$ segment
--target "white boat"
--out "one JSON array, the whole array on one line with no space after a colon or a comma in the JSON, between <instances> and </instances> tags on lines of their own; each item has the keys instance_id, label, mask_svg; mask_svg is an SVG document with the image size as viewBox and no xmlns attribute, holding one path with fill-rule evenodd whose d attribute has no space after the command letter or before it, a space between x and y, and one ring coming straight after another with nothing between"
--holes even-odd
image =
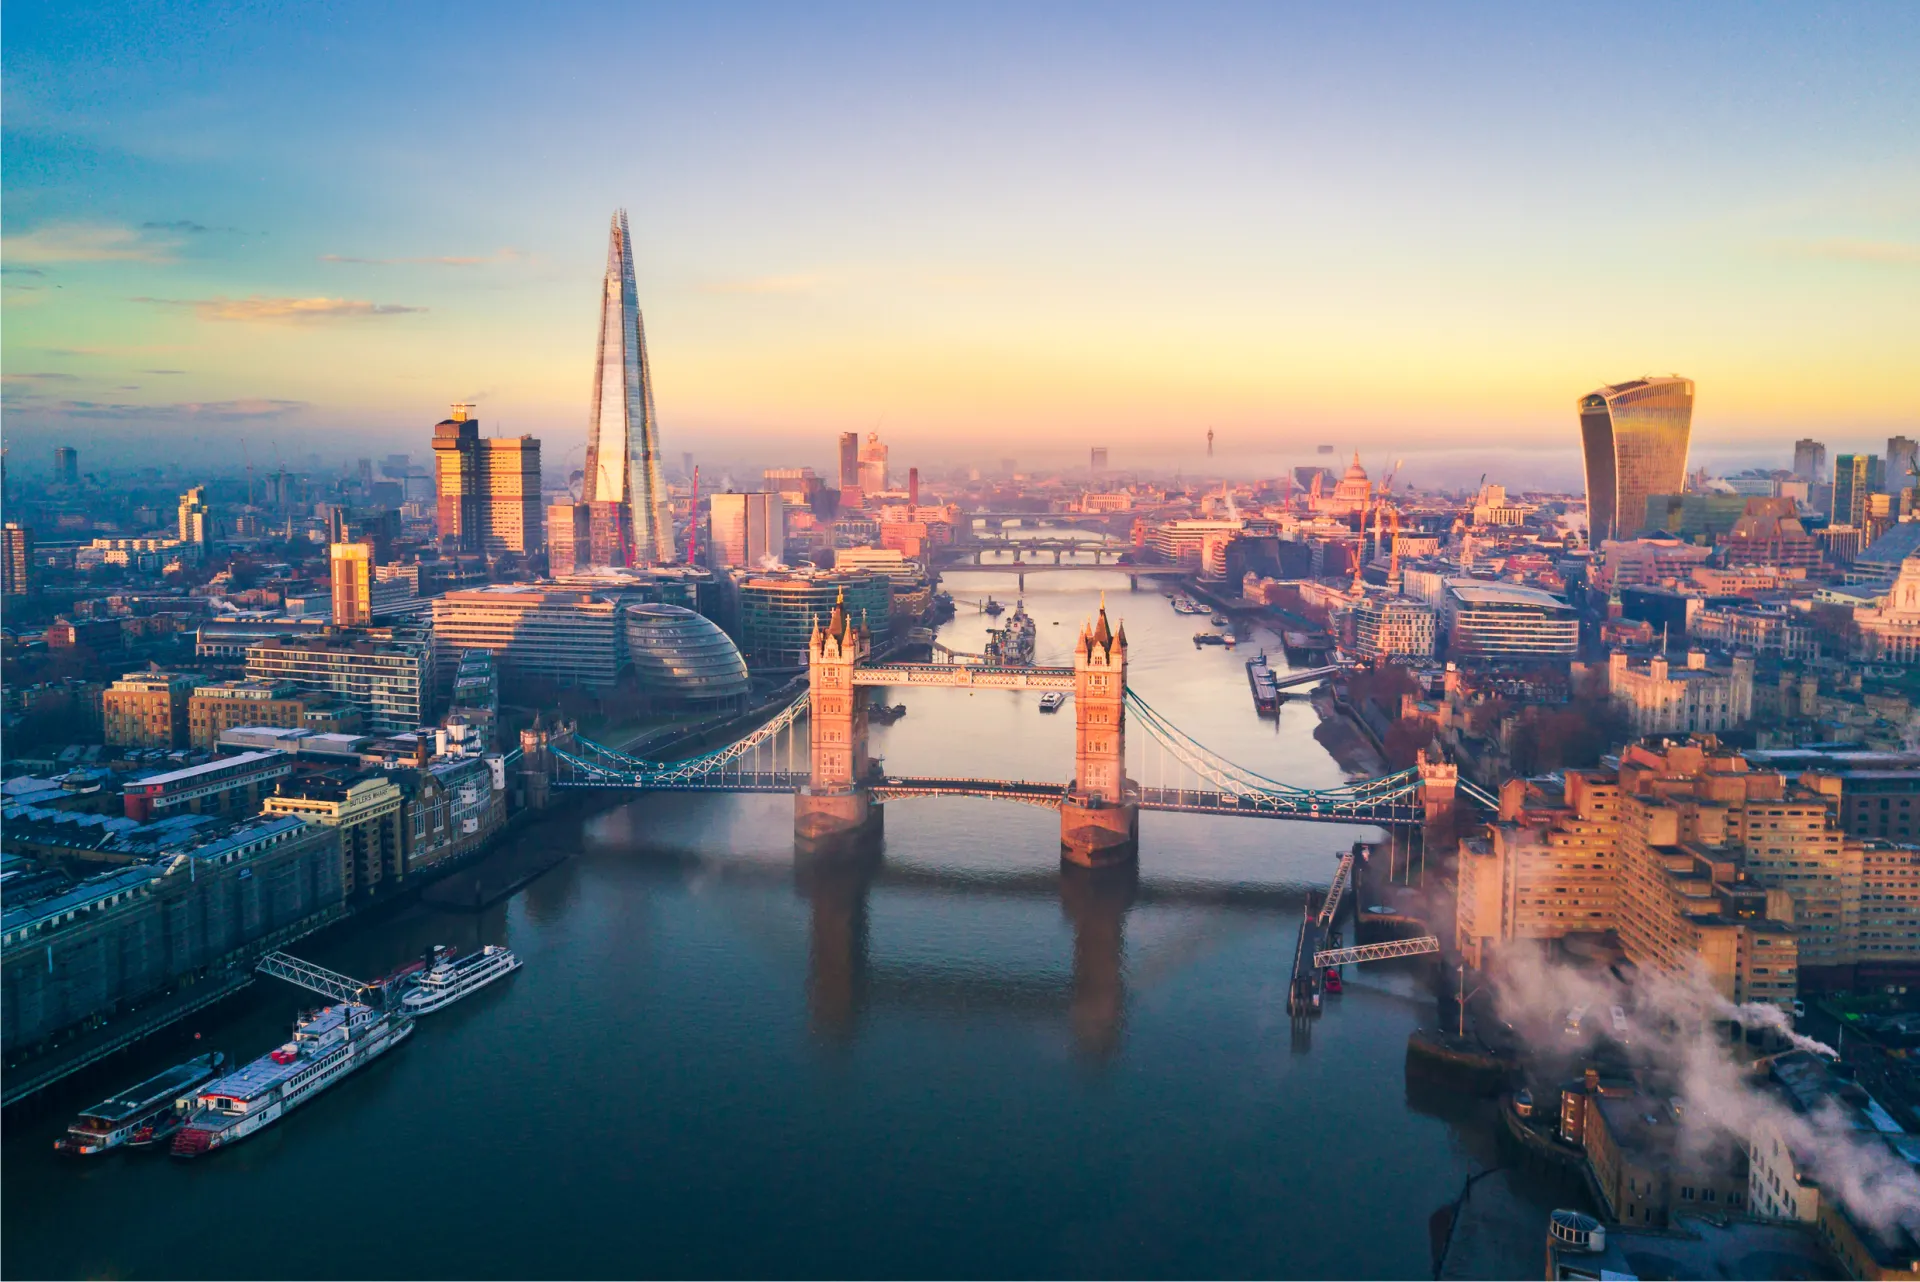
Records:
<instances>
[{"instance_id":1,"label":"white boat","mask_svg":"<svg viewBox=\"0 0 1920 1282\"><path fill-rule=\"evenodd\" d=\"M293 1040L240 1069L200 1088L187 1119L174 1136L170 1152L179 1157L194 1157L235 1142L257 1132L412 1035L414 1021L403 1013L378 1011L360 1002L341 1002L307 1014L296 1023Z\"/></svg>"},{"instance_id":2,"label":"white boat","mask_svg":"<svg viewBox=\"0 0 1920 1282\"><path fill-rule=\"evenodd\" d=\"M436 948L434 963L402 1000L401 1007L408 1015L417 1016L433 1012L453 1003L519 968L523 964L511 950L496 945L487 945L478 951L456 959L447 947Z\"/></svg>"},{"instance_id":3,"label":"white boat","mask_svg":"<svg viewBox=\"0 0 1920 1282\"><path fill-rule=\"evenodd\" d=\"M1066 696L1062 691L1049 691L1040 696L1039 705L1040 711L1049 713L1057 711L1064 703Z\"/></svg>"}]
</instances>

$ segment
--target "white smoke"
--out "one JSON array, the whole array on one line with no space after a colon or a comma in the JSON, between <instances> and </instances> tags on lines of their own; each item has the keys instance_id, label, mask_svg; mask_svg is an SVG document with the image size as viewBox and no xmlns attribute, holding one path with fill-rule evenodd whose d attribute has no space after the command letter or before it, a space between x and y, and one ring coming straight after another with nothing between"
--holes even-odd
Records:
<instances>
[{"instance_id":1,"label":"white smoke","mask_svg":"<svg viewBox=\"0 0 1920 1282\"><path fill-rule=\"evenodd\" d=\"M1732 1139L1743 1144L1764 1124L1771 1125L1791 1147L1798 1170L1819 1185L1824 1196L1838 1198L1857 1221L1885 1235L1901 1229L1920 1236L1920 1175L1872 1132L1857 1131L1831 1100L1812 1115L1800 1113L1765 1086L1765 1072L1741 1061L1721 1030L1727 1022L1775 1032L1796 1049L1834 1059L1834 1049L1795 1031L1785 1013L1766 1003L1732 1004L1715 991L1701 971L1670 977L1640 971L1628 982L1605 970L1586 970L1552 961L1542 950L1510 949L1492 977L1498 1014L1536 1055L1586 1057L1603 1035L1613 1035L1612 1011L1618 1006L1626 1018L1625 1049L1643 1089L1672 1098L1684 1152L1704 1154ZM1575 1026L1569 1013L1584 1008L1587 1016Z\"/></svg>"}]
</instances>

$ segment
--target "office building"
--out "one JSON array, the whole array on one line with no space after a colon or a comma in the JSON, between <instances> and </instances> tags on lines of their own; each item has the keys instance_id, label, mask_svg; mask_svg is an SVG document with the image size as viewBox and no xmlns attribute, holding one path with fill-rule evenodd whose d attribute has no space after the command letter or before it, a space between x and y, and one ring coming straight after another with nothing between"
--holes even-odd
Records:
<instances>
[{"instance_id":1,"label":"office building","mask_svg":"<svg viewBox=\"0 0 1920 1282\"><path fill-rule=\"evenodd\" d=\"M617 563L652 564L676 560L669 494L664 478L643 321L637 299L632 241L626 211L619 210L612 217L606 273L604 277L585 470L584 501L613 506L606 518L615 526L610 541L628 550L628 558Z\"/></svg>"},{"instance_id":2,"label":"office building","mask_svg":"<svg viewBox=\"0 0 1920 1282\"><path fill-rule=\"evenodd\" d=\"M1572 659L1579 649L1579 624L1576 612L1558 598L1544 591L1515 584L1455 578L1447 581L1445 608L1449 638L1449 656L1462 661L1532 661L1542 659Z\"/></svg>"},{"instance_id":3,"label":"office building","mask_svg":"<svg viewBox=\"0 0 1920 1282\"><path fill-rule=\"evenodd\" d=\"M1870 513L1870 496L1884 489L1885 471L1883 460L1871 454L1840 454L1835 459L1832 525L1865 529Z\"/></svg>"},{"instance_id":4,"label":"office building","mask_svg":"<svg viewBox=\"0 0 1920 1282\"><path fill-rule=\"evenodd\" d=\"M625 656L617 601L600 593L522 584L495 584L483 589L450 592L433 600L433 636L441 670L452 675L463 652L481 648L494 654L502 681L509 684L538 682L607 690L615 685Z\"/></svg>"},{"instance_id":5,"label":"office building","mask_svg":"<svg viewBox=\"0 0 1920 1282\"><path fill-rule=\"evenodd\" d=\"M860 489L864 495L871 496L890 490L890 481L888 463L888 447L880 441L877 432L869 432L866 441L860 448L858 474Z\"/></svg>"},{"instance_id":6,"label":"office building","mask_svg":"<svg viewBox=\"0 0 1920 1282\"><path fill-rule=\"evenodd\" d=\"M455 404L449 418L436 425L433 438L437 533L443 549L474 553L531 555L541 551L545 543L541 502L541 442L532 436L481 437L479 420L471 416L472 404Z\"/></svg>"},{"instance_id":7,"label":"office building","mask_svg":"<svg viewBox=\"0 0 1920 1282\"><path fill-rule=\"evenodd\" d=\"M435 425L432 445L435 471L436 531L441 546L449 551L481 551L484 504L483 474L479 420L471 418L471 404L455 404L449 417Z\"/></svg>"},{"instance_id":8,"label":"office building","mask_svg":"<svg viewBox=\"0 0 1920 1282\"><path fill-rule=\"evenodd\" d=\"M1092 447L1090 451L1090 470L1097 476L1103 475L1108 469L1109 450L1105 447Z\"/></svg>"},{"instance_id":9,"label":"office building","mask_svg":"<svg viewBox=\"0 0 1920 1282\"><path fill-rule=\"evenodd\" d=\"M623 614L626 648L639 691L659 707L706 709L732 707L751 690L747 665L734 641L712 621L682 606L641 603L626 606Z\"/></svg>"},{"instance_id":10,"label":"office building","mask_svg":"<svg viewBox=\"0 0 1920 1282\"><path fill-rule=\"evenodd\" d=\"M808 639L818 622L829 617L842 591L849 618L868 627L876 646L884 644L891 631L893 585L889 578L880 573L796 570L777 572L735 571L739 623L736 636L752 671L796 670L806 667Z\"/></svg>"},{"instance_id":11,"label":"office building","mask_svg":"<svg viewBox=\"0 0 1920 1282\"><path fill-rule=\"evenodd\" d=\"M1793 471L1795 477L1810 484L1817 484L1825 480L1827 448L1824 444L1809 438L1803 438L1795 443Z\"/></svg>"},{"instance_id":12,"label":"office building","mask_svg":"<svg viewBox=\"0 0 1920 1282\"><path fill-rule=\"evenodd\" d=\"M1719 541L1727 566L1816 567L1820 559L1819 545L1799 520L1797 506L1791 498L1754 498L1748 500L1741 516Z\"/></svg>"},{"instance_id":13,"label":"office building","mask_svg":"<svg viewBox=\"0 0 1920 1282\"><path fill-rule=\"evenodd\" d=\"M285 782L263 802L265 814L295 817L338 833L340 847L340 883L345 897L373 892L406 874L402 791L393 780L375 774L350 777L319 775Z\"/></svg>"},{"instance_id":14,"label":"office building","mask_svg":"<svg viewBox=\"0 0 1920 1282\"><path fill-rule=\"evenodd\" d=\"M196 486L187 491L179 500L177 518L178 538L182 544L204 548L218 540L212 510L205 500L204 487Z\"/></svg>"},{"instance_id":15,"label":"office building","mask_svg":"<svg viewBox=\"0 0 1920 1282\"><path fill-rule=\"evenodd\" d=\"M838 439L838 485L843 492L860 490L860 445L858 432L841 432Z\"/></svg>"},{"instance_id":16,"label":"office building","mask_svg":"<svg viewBox=\"0 0 1920 1282\"><path fill-rule=\"evenodd\" d=\"M583 571L593 564L591 508L587 504L570 502L550 506L547 515L547 546L549 573L556 577L575 574Z\"/></svg>"},{"instance_id":17,"label":"office building","mask_svg":"<svg viewBox=\"0 0 1920 1282\"><path fill-rule=\"evenodd\" d=\"M1644 666L1635 667L1625 651L1615 651L1609 658L1608 688L1611 705L1626 718L1636 736L1663 733L1723 733L1743 726L1752 718L1754 661L1748 656L1735 656L1727 667L1709 666L1704 651L1689 650L1684 668L1673 669L1664 654L1654 654Z\"/></svg>"},{"instance_id":18,"label":"office building","mask_svg":"<svg viewBox=\"0 0 1920 1282\"><path fill-rule=\"evenodd\" d=\"M69 446L59 446L53 450L53 484L57 486L77 487L80 479L77 458L77 450Z\"/></svg>"},{"instance_id":19,"label":"office building","mask_svg":"<svg viewBox=\"0 0 1920 1282\"><path fill-rule=\"evenodd\" d=\"M332 543L330 547L330 576L331 618L334 624L345 627L367 626L372 620L372 549L363 543Z\"/></svg>"},{"instance_id":20,"label":"office building","mask_svg":"<svg viewBox=\"0 0 1920 1282\"><path fill-rule=\"evenodd\" d=\"M783 495L777 492L716 493L710 497L709 564L712 569L740 568L768 568L784 561L786 531Z\"/></svg>"},{"instance_id":21,"label":"office building","mask_svg":"<svg viewBox=\"0 0 1920 1282\"><path fill-rule=\"evenodd\" d=\"M1693 381L1677 377L1645 378L1600 388L1579 399L1579 409L1588 502L1589 538L1594 547L1606 539L1629 539L1643 527L1648 497L1658 494L1680 494L1684 488L1694 390Z\"/></svg>"},{"instance_id":22,"label":"office building","mask_svg":"<svg viewBox=\"0 0 1920 1282\"><path fill-rule=\"evenodd\" d=\"M1368 597L1355 604L1351 612L1357 654L1368 659L1397 656L1429 659L1434 653L1437 636L1437 619L1433 607L1424 602L1401 597Z\"/></svg>"},{"instance_id":23,"label":"office building","mask_svg":"<svg viewBox=\"0 0 1920 1282\"><path fill-rule=\"evenodd\" d=\"M195 675L153 671L126 674L114 682L102 695L102 717L104 741L107 745L140 748L182 748L188 744L189 701L198 679Z\"/></svg>"},{"instance_id":24,"label":"office building","mask_svg":"<svg viewBox=\"0 0 1920 1282\"><path fill-rule=\"evenodd\" d=\"M331 696L305 693L292 684L240 680L196 685L188 702L188 741L190 747L206 749L217 747L226 731L246 727L265 727L306 730L315 733L355 733L364 727L364 717L360 710Z\"/></svg>"},{"instance_id":25,"label":"office building","mask_svg":"<svg viewBox=\"0 0 1920 1282\"><path fill-rule=\"evenodd\" d=\"M517 437L481 438L481 464L484 507L480 549L492 555L508 554L535 555L545 547L541 492L541 442L528 434Z\"/></svg>"},{"instance_id":26,"label":"office building","mask_svg":"<svg viewBox=\"0 0 1920 1282\"><path fill-rule=\"evenodd\" d=\"M1887 492L1896 495L1916 484L1916 461L1920 454L1920 443L1903 436L1895 436L1888 439L1884 469L1883 482Z\"/></svg>"},{"instance_id":27,"label":"office building","mask_svg":"<svg viewBox=\"0 0 1920 1282\"><path fill-rule=\"evenodd\" d=\"M416 631L385 628L327 629L302 635L268 637L248 646L246 653L246 676L249 681L292 685L304 693L332 695L341 703L360 710L369 733L390 734L411 731L429 720L435 692L434 650L427 637Z\"/></svg>"},{"instance_id":28,"label":"office building","mask_svg":"<svg viewBox=\"0 0 1920 1282\"><path fill-rule=\"evenodd\" d=\"M31 595L35 586L32 533L28 528L8 521L0 531L0 584L0 596Z\"/></svg>"}]
</instances>

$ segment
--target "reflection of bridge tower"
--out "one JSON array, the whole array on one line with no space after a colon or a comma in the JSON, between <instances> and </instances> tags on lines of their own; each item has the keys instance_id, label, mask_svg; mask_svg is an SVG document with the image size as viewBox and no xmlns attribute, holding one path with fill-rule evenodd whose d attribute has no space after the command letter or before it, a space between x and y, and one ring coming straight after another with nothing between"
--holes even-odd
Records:
<instances>
[{"instance_id":1,"label":"reflection of bridge tower","mask_svg":"<svg viewBox=\"0 0 1920 1282\"><path fill-rule=\"evenodd\" d=\"M811 908L807 989L808 1010L813 1031L820 1037L842 1042L852 1041L865 999L868 970L868 891L879 866L878 851L869 847L861 858L809 861L796 865L796 886Z\"/></svg>"},{"instance_id":2,"label":"reflection of bridge tower","mask_svg":"<svg viewBox=\"0 0 1920 1282\"><path fill-rule=\"evenodd\" d=\"M867 711L855 695L854 668L871 653L871 640L867 628L849 621L842 593L826 626L815 625L809 641L809 705L811 752L811 783L796 794L796 843L804 854L878 832L882 807L872 802L867 785L871 766L867 755Z\"/></svg>"},{"instance_id":3,"label":"reflection of bridge tower","mask_svg":"<svg viewBox=\"0 0 1920 1282\"><path fill-rule=\"evenodd\" d=\"M1125 916L1133 902L1138 884L1137 863L1121 867L1092 869L1066 867L1061 870L1060 890L1062 911L1074 928L1073 969L1069 1019L1075 1045L1085 1055L1105 1060L1118 1049L1124 1016L1123 932Z\"/></svg>"},{"instance_id":4,"label":"reflection of bridge tower","mask_svg":"<svg viewBox=\"0 0 1920 1282\"><path fill-rule=\"evenodd\" d=\"M1127 645L1123 626L1117 634L1110 628L1103 599L1096 622L1082 628L1074 653L1074 693L1076 730L1074 779L1061 806L1062 858L1086 866L1103 866L1135 859L1138 847L1138 792L1125 775L1125 724Z\"/></svg>"}]
</instances>

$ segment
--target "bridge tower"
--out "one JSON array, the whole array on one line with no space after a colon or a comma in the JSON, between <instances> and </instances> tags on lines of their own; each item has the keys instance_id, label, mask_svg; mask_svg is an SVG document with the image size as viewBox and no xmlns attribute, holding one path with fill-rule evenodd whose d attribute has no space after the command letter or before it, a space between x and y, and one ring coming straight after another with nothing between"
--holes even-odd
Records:
<instances>
[{"instance_id":1,"label":"bridge tower","mask_svg":"<svg viewBox=\"0 0 1920 1282\"><path fill-rule=\"evenodd\" d=\"M1127 644L1123 626L1116 634L1109 625L1103 596L1097 620L1082 627L1074 652L1075 772L1061 807L1061 856L1068 862L1092 868L1133 861L1138 852L1138 793L1125 774L1125 716Z\"/></svg>"},{"instance_id":2,"label":"bridge tower","mask_svg":"<svg viewBox=\"0 0 1920 1282\"><path fill-rule=\"evenodd\" d=\"M854 668L872 652L868 628L849 620L843 591L824 627L816 621L809 640L810 783L796 793L795 829L797 849L806 854L831 849L878 833L883 809L872 801L867 783L871 765L867 754L867 711L858 698L853 679Z\"/></svg>"},{"instance_id":3,"label":"bridge tower","mask_svg":"<svg viewBox=\"0 0 1920 1282\"><path fill-rule=\"evenodd\" d=\"M1458 783L1458 768L1455 763L1437 757L1431 761L1424 750L1417 754L1416 764L1420 782L1419 795L1424 807L1423 848L1443 858L1450 856L1456 846L1455 806Z\"/></svg>"}]
</instances>

